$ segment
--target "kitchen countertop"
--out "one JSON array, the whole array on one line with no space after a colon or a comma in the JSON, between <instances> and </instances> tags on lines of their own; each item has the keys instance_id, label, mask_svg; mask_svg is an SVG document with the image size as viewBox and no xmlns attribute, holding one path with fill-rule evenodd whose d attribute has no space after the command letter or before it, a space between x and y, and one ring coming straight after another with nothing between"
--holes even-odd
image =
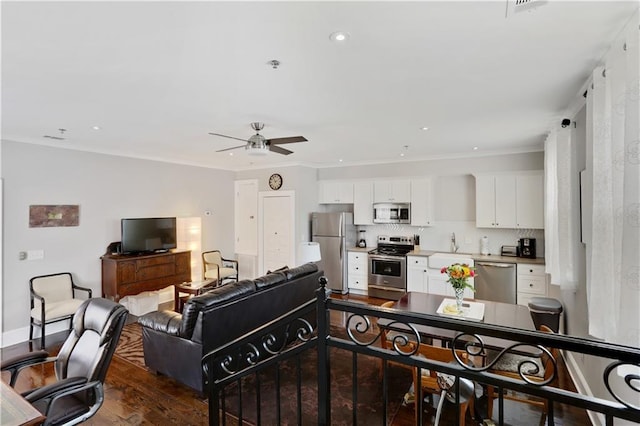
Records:
<instances>
[{"instance_id":1,"label":"kitchen countertop","mask_svg":"<svg viewBox=\"0 0 640 426\"><path fill-rule=\"evenodd\" d=\"M496 262L512 263L535 264L545 265L545 258L529 258L493 255L482 255L478 253L454 253L458 255L467 255L475 261ZM447 252L431 250L421 250L417 251L412 251L408 253L408 256L428 257L436 253L442 253L446 254ZM356 247L352 247L347 250L353 252L361 252L366 253L374 249L376 247L368 247L364 248Z\"/></svg>"}]
</instances>

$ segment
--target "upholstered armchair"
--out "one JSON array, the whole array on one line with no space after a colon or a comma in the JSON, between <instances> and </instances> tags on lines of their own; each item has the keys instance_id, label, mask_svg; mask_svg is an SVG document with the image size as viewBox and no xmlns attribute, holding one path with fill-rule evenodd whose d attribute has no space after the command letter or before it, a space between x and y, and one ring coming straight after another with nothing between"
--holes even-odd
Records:
<instances>
[{"instance_id":1,"label":"upholstered armchair","mask_svg":"<svg viewBox=\"0 0 640 426\"><path fill-rule=\"evenodd\" d=\"M114 352L127 317L127 311L121 304L102 298L93 298L83 302L74 315L72 330L56 357L50 357L46 351L36 351L5 360L0 366L0 370L10 372L10 386L14 387L21 370L28 367L53 361L57 381L23 393L24 398L46 417L44 425L72 425L86 420L96 413L104 401L103 383Z\"/></svg>"},{"instance_id":2,"label":"upholstered armchair","mask_svg":"<svg viewBox=\"0 0 640 426\"><path fill-rule=\"evenodd\" d=\"M238 262L235 260L223 258L219 250L214 250L210 251L202 252L203 276L203 280L215 280L217 285L222 285L226 279L227 280L238 281Z\"/></svg>"},{"instance_id":3,"label":"upholstered armchair","mask_svg":"<svg viewBox=\"0 0 640 426\"><path fill-rule=\"evenodd\" d=\"M31 308L30 319L29 341L33 340L33 328L38 326L41 330L41 341L40 348L44 350L45 344L45 328L46 324L67 320L71 319L73 315L85 299L77 298L76 291L85 291L90 299L92 296L92 289L77 286L74 282L70 272L59 273L39 276L31 278L30 283L30 304ZM69 329L73 324L70 322Z\"/></svg>"}]
</instances>

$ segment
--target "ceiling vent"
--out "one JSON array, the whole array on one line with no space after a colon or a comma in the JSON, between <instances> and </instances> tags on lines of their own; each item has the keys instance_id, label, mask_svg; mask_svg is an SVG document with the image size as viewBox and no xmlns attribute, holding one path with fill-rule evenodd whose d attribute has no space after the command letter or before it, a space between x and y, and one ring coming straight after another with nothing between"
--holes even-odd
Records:
<instances>
[{"instance_id":1,"label":"ceiling vent","mask_svg":"<svg viewBox=\"0 0 640 426\"><path fill-rule=\"evenodd\" d=\"M506 17L508 17L514 14L526 11L529 11L545 4L549 1L547 0L507 0Z\"/></svg>"}]
</instances>

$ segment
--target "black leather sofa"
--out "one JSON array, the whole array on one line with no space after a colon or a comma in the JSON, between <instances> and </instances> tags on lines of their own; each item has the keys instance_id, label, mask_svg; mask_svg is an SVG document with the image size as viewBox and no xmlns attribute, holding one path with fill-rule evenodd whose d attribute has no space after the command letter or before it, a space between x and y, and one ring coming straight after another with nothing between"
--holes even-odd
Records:
<instances>
[{"instance_id":1,"label":"black leather sofa","mask_svg":"<svg viewBox=\"0 0 640 426\"><path fill-rule=\"evenodd\" d=\"M308 301L315 298L322 272L318 270L317 265L310 263L298 267L268 274L253 280L245 280L227 284L190 299L184 306L182 314L172 311L161 311L151 312L140 317L138 321L142 326L143 344L145 364L153 371L166 375L202 393L204 389L201 359L205 354L290 311Z\"/></svg>"}]
</instances>

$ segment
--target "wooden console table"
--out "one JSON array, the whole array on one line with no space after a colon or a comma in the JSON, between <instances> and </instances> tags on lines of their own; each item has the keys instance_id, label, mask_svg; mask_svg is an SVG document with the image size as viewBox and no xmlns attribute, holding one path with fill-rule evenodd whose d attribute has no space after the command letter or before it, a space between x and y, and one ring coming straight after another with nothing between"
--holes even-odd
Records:
<instances>
[{"instance_id":1,"label":"wooden console table","mask_svg":"<svg viewBox=\"0 0 640 426\"><path fill-rule=\"evenodd\" d=\"M41 413L5 382L0 380L0 399L2 402L0 405L0 426L6 426L41 425L46 418Z\"/></svg>"},{"instance_id":2,"label":"wooden console table","mask_svg":"<svg viewBox=\"0 0 640 426\"><path fill-rule=\"evenodd\" d=\"M135 295L145 291L152 291L159 290L168 286L191 281L191 256L190 251L173 250L169 252L144 255L105 255L101 257L102 263L102 282L103 296L117 302L123 297L129 295Z\"/></svg>"}]
</instances>

